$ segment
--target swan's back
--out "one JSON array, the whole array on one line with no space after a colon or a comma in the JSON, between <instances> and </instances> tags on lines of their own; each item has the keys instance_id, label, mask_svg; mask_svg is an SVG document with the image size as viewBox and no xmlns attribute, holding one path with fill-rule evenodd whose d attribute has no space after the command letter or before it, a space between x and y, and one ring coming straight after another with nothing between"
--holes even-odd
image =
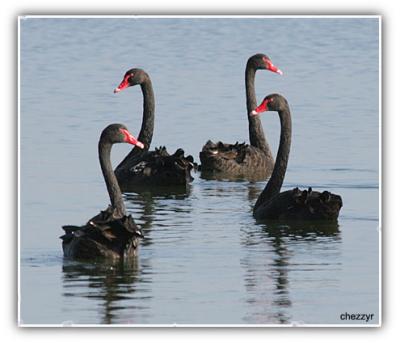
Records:
<instances>
[{"instance_id":1,"label":"swan's back","mask_svg":"<svg viewBox=\"0 0 400 343\"><path fill-rule=\"evenodd\" d=\"M168 186L186 186L194 179L191 175L191 171L195 166L192 155L185 156L183 149L178 149L174 154L170 155L167 151L165 147L160 147L152 151L145 151L130 159L129 163L125 164L123 168L117 168L115 172L117 178L120 186L123 191L134 191L153 187Z\"/></svg>"},{"instance_id":2,"label":"swan's back","mask_svg":"<svg viewBox=\"0 0 400 343\"><path fill-rule=\"evenodd\" d=\"M259 205L254 211L255 218L259 220L316 220L333 220L337 219L341 208L343 204L342 199L339 195L334 194L327 191L321 192L314 191L310 188L302 191L298 188L294 188L294 189L280 193L264 203Z\"/></svg>"},{"instance_id":3,"label":"swan's back","mask_svg":"<svg viewBox=\"0 0 400 343\"><path fill-rule=\"evenodd\" d=\"M61 236L64 256L72 258L82 259L105 258L122 258L136 254L136 250L138 243L137 237L144 237L141 231L134 221L131 215L115 218L115 211L110 207L103 211L91 219L84 226L78 226L66 225L62 227L66 234Z\"/></svg>"},{"instance_id":4,"label":"swan's back","mask_svg":"<svg viewBox=\"0 0 400 343\"><path fill-rule=\"evenodd\" d=\"M256 147L243 143L228 144L220 142L214 143L209 140L203 147L200 153L201 167L202 174L208 172L225 174L227 177L238 178L242 177L247 178L251 178L259 180L263 180L270 175L272 169L271 164L264 152Z\"/></svg>"}]
</instances>

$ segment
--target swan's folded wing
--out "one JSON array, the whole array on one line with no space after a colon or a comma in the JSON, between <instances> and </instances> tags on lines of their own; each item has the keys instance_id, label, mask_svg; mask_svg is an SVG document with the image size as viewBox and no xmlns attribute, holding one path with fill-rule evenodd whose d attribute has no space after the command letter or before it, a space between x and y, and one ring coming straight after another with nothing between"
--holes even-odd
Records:
<instances>
[{"instance_id":1,"label":"swan's folded wing","mask_svg":"<svg viewBox=\"0 0 400 343\"><path fill-rule=\"evenodd\" d=\"M183 149L177 149L173 155L170 155L167 151L165 147L160 147L153 151L149 151L141 155L141 159L136 161L137 162L130 167L129 171L131 175L140 178L144 183L148 179L153 181L153 183L161 182L168 186L168 179L174 184L177 181L174 179L192 179L190 173L192 169L198 167L194 164L192 155L185 156Z\"/></svg>"},{"instance_id":2,"label":"swan's folded wing","mask_svg":"<svg viewBox=\"0 0 400 343\"><path fill-rule=\"evenodd\" d=\"M63 240L63 242L68 242L70 241L81 232L82 228L85 228L85 226L66 225L62 226L62 228L65 232L65 234L59 237L59 238Z\"/></svg>"},{"instance_id":3,"label":"swan's folded wing","mask_svg":"<svg viewBox=\"0 0 400 343\"><path fill-rule=\"evenodd\" d=\"M97 239L102 236L109 241L118 240L127 240L131 238L138 237L144 238L144 236L140 228L135 223L131 215L118 218L115 218L115 211L110 205L106 210L102 211L97 215L90 219L86 224L82 226L66 225L62 227L65 232L65 234L59 237L65 242L68 242L75 237L81 237L86 236L93 239Z\"/></svg>"},{"instance_id":4,"label":"swan's folded wing","mask_svg":"<svg viewBox=\"0 0 400 343\"><path fill-rule=\"evenodd\" d=\"M241 152L240 158L238 158L239 163L250 166L253 168L257 168L257 167L265 164L266 157L264 153L259 149L250 145L246 145L242 147L241 148L240 152Z\"/></svg>"},{"instance_id":5,"label":"swan's folded wing","mask_svg":"<svg viewBox=\"0 0 400 343\"><path fill-rule=\"evenodd\" d=\"M214 143L209 140L204 146L202 152L203 154L207 155L212 158L220 158L220 159L236 161L238 163L242 163L246 155L247 150L248 146L246 143L241 143L237 142L234 144L229 144L221 142Z\"/></svg>"},{"instance_id":6,"label":"swan's folded wing","mask_svg":"<svg viewBox=\"0 0 400 343\"><path fill-rule=\"evenodd\" d=\"M124 227L127 230L131 232L136 236L141 238L145 238L144 237L142 230L138 227L134 221L132 216L130 215L126 216L124 216L124 217L120 219L121 223Z\"/></svg>"},{"instance_id":7,"label":"swan's folded wing","mask_svg":"<svg viewBox=\"0 0 400 343\"><path fill-rule=\"evenodd\" d=\"M67 233L71 233L82 228L81 226L69 225L66 225L62 226L62 229Z\"/></svg>"}]
</instances>

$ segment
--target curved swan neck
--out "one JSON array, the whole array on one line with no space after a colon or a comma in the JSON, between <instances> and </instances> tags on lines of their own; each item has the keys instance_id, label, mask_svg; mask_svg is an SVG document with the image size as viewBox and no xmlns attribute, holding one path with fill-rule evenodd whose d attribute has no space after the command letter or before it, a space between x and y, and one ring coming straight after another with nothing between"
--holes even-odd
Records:
<instances>
[{"instance_id":1,"label":"curved swan neck","mask_svg":"<svg viewBox=\"0 0 400 343\"><path fill-rule=\"evenodd\" d=\"M150 77L147 77L145 81L140 84L143 96L143 111L142 124L138 139L140 141L145 145L145 150L149 149L151 144L154 128L154 119L155 105L154 94L152 85Z\"/></svg>"},{"instance_id":2,"label":"curved swan neck","mask_svg":"<svg viewBox=\"0 0 400 343\"><path fill-rule=\"evenodd\" d=\"M255 90L255 75L256 71L254 67L250 64L250 61L248 61L246 66L245 75L246 98L247 111L249 113L254 109L257 107L256 97Z\"/></svg>"},{"instance_id":3,"label":"curved swan neck","mask_svg":"<svg viewBox=\"0 0 400 343\"><path fill-rule=\"evenodd\" d=\"M131 165L130 161L136 156L144 152L149 150L151 144L154 128L154 124L155 102L153 89L150 77L149 78L148 74L144 81L140 84L143 96L143 112L142 123L140 132L138 136L138 140L144 144L144 149L133 148L129 153L120 163L117 167L115 171L119 178L121 172L125 169L130 167Z\"/></svg>"},{"instance_id":4,"label":"curved swan neck","mask_svg":"<svg viewBox=\"0 0 400 343\"><path fill-rule=\"evenodd\" d=\"M111 143L100 140L98 147L99 157L101 168L108 192L110 198L111 204L114 209L116 214L122 217L125 213L125 206L123 200L121 191L115 175L112 168L110 157L112 144Z\"/></svg>"},{"instance_id":5,"label":"curved swan neck","mask_svg":"<svg viewBox=\"0 0 400 343\"><path fill-rule=\"evenodd\" d=\"M288 106L282 110L278 112L280 118L281 128L280 141L277 156L275 163L274 169L271 177L262 193L260 195L255 205L254 210L256 210L263 203L267 202L279 193L283 183L287 167L290 150L291 140L291 127L292 129L290 111Z\"/></svg>"},{"instance_id":6,"label":"curved swan neck","mask_svg":"<svg viewBox=\"0 0 400 343\"><path fill-rule=\"evenodd\" d=\"M256 69L249 60L246 66L245 76L246 98L247 111L249 126L249 137L251 145L260 149L272 160L272 154L269 147L265 137L260 118L257 116L250 116L251 111L257 107L256 95L255 90L255 77Z\"/></svg>"}]
</instances>

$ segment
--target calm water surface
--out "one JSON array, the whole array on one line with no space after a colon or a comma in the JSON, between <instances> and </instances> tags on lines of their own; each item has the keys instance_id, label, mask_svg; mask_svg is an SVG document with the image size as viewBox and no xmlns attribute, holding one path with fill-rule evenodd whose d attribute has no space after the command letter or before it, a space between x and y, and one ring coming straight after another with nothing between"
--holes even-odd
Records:
<instances>
[{"instance_id":1,"label":"calm water surface","mask_svg":"<svg viewBox=\"0 0 400 343\"><path fill-rule=\"evenodd\" d=\"M379 322L379 62L378 19L34 19L21 20L20 147L21 154L20 231L20 320L26 324L273 324L352 324L365 322L340 321L340 315L345 312L375 314L369 324ZM261 71L256 74L257 100L272 92L284 94L291 106L293 119L293 143L284 189L311 186L317 190L327 189L342 196L344 203L337 225L303 223L286 225L257 224L252 216L252 208L265 183L214 181L201 179L197 174L187 194L125 194L127 208L144 230L146 238L141 241L138 258L120 264L81 263L63 259L60 236L62 224L82 224L109 204L97 158L97 143L101 130L111 122L125 123L135 135L140 129L142 102L140 88L135 87L116 95L112 93L127 69L140 66L151 75L156 97L156 124L153 146L165 145L172 151L181 146L196 158L206 140L248 141L245 112L244 69L248 56L264 51L283 72L283 76ZM280 127L277 113L266 113L262 118L264 128L274 152L278 147ZM128 152L129 145L114 146L112 159L115 166Z\"/></svg>"}]
</instances>

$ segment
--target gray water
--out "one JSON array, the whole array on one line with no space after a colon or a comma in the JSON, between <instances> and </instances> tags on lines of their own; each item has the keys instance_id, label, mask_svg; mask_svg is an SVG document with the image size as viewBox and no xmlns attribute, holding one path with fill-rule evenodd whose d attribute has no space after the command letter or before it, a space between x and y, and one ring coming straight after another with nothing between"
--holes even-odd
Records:
<instances>
[{"instance_id":1,"label":"gray water","mask_svg":"<svg viewBox=\"0 0 400 343\"><path fill-rule=\"evenodd\" d=\"M292 324L373 324L379 322L379 24L376 18L327 18L193 19L159 18L45 19L21 19L20 72L20 321L25 324ZM141 67L151 75L156 97L156 123L153 146L166 145L171 153L181 146L198 161L198 152L208 139L230 142L248 141L244 85L244 69L248 56L263 51L284 72L283 76L263 71L256 73L256 89L258 102L269 93L281 93L289 100L293 118L293 136L291 154L283 189L312 186L316 190L327 189L342 196L344 204L336 226L304 223L293 226L277 226L255 223L251 209L266 183L215 181L201 179L196 173L188 194L125 194L127 209L143 228L146 238L141 241L138 257L125 263L113 265L76 262L63 259L60 236L64 224L82 224L107 206L109 201L98 163L97 144L101 129L113 122L125 123L134 135L139 133L142 111L142 96L138 86L117 94L112 92L130 67ZM273 151L277 151L280 131L278 114L273 112L262 115L262 122ZM339 318L345 312L373 314L373 320L346 321ZM112 159L115 166L129 151L129 145L120 144L113 148Z\"/></svg>"}]
</instances>

